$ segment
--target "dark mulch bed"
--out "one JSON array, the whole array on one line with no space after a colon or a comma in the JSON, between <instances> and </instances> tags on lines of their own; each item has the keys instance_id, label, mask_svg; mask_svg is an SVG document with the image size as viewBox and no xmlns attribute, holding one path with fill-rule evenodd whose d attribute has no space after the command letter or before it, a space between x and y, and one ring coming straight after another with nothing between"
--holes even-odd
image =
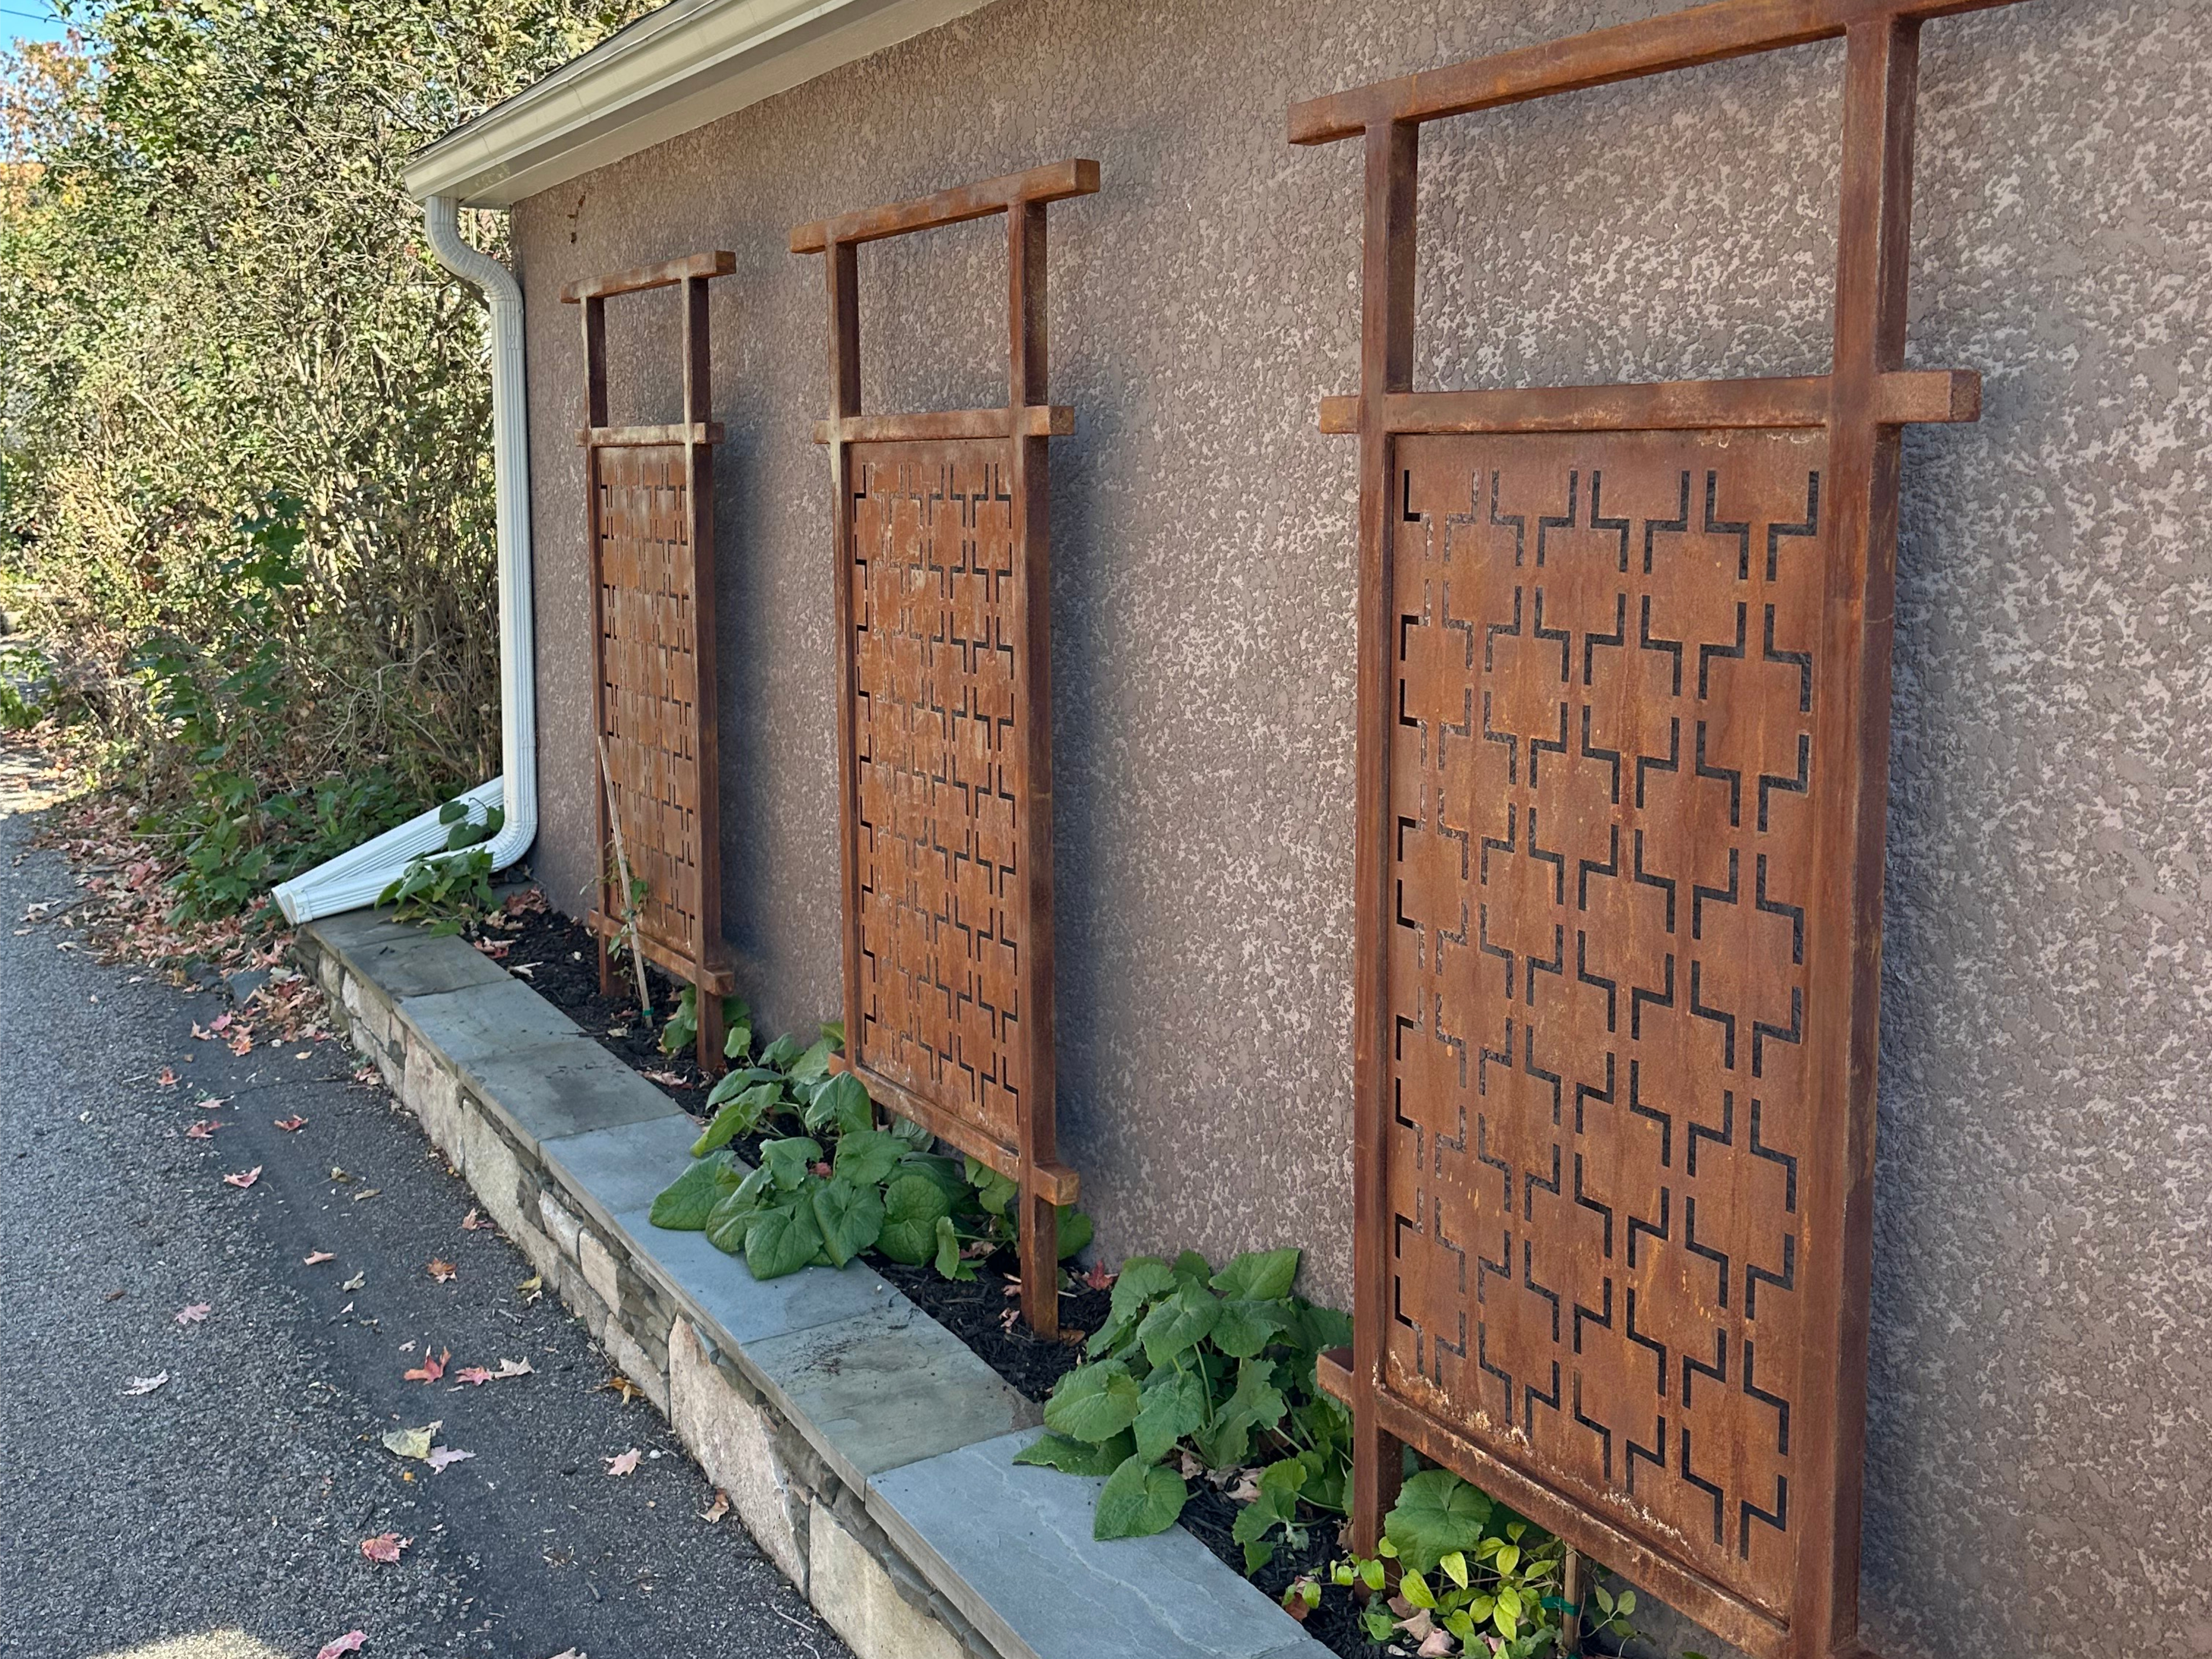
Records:
<instances>
[{"instance_id":1,"label":"dark mulch bed","mask_svg":"<svg viewBox=\"0 0 2212 1659\"><path fill-rule=\"evenodd\" d=\"M653 1082L695 1117L703 1117L709 1080L699 1072L692 1050L669 1056L659 1049L660 1030L676 1006L680 988L647 965L654 1014L649 1022L640 1014L634 970L625 961L611 996L600 995L595 939L582 923L548 912L525 915L517 931L488 930L509 946L497 959L553 1003L609 1051ZM974 1281L946 1281L930 1267L913 1267L870 1254L868 1264L975 1351L999 1376L1031 1401L1042 1402L1057 1381L1081 1361L1081 1340L1106 1323L1111 1293L1078 1284L1060 1298L1062 1340L1042 1339L1006 1315L1015 1306L1016 1261L1011 1251L975 1264ZM1221 1559L1242 1574L1243 1552L1231 1534L1240 1505L1202 1476L1194 1480L1181 1523ZM1274 1559L1251 1579L1275 1601L1301 1573L1322 1577L1337 1553L1334 1521L1319 1517L1303 1552L1279 1546ZM1367 1659L1387 1651L1367 1639L1350 1596L1332 1588L1304 1625L1307 1632L1346 1659ZM757 1163L762 1135L733 1143L738 1157Z\"/></svg>"}]
</instances>

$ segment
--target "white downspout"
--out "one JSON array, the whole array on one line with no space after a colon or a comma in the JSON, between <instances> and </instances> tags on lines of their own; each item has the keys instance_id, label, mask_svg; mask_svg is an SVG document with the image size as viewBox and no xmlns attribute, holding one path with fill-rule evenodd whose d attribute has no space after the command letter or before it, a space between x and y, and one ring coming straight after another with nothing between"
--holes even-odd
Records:
<instances>
[{"instance_id":1,"label":"white downspout","mask_svg":"<svg viewBox=\"0 0 2212 1659\"><path fill-rule=\"evenodd\" d=\"M483 290L489 301L503 774L464 795L475 821L503 799L505 823L489 845L495 871L517 863L534 840L537 821L534 645L523 295L511 270L463 240L458 226L458 200L434 195L423 203L427 240L441 264ZM275 888L275 896L288 921L295 925L372 903L411 857L442 847L447 832L434 809Z\"/></svg>"}]
</instances>

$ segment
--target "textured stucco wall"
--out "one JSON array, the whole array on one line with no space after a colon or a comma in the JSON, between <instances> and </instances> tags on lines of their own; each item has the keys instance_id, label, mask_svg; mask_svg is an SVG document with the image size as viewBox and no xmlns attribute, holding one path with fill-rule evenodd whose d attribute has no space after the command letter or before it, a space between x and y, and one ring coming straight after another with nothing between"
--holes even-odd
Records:
<instances>
[{"instance_id":1,"label":"textured stucco wall","mask_svg":"<svg viewBox=\"0 0 2212 1659\"><path fill-rule=\"evenodd\" d=\"M1079 435L1054 442L1054 598L1061 1130L1109 1249L1301 1243L1316 1293L1342 1298L1347 1277L1353 445L1315 432L1314 399L1355 386L1358 160L1352 146L1295 151L1281 137L1291 98L1664 9L1656 0L1220 0L1204 5L1005 0L968 19L519 207L514 226L530 301L544 806L538 868L572 905L592 869L576 313L555 300L571 276L720 245L738 262L716 291L726 903L752 996L772 1025L831 1013L837 996L829 484L808 427L827 403L820 262L783 252L793 222L1072 155L1102 162L1102 195L1053 209L1054 398L1078 407ZM1900 563L1865 1595L1881 1652L2212 1654L2212 556L2205 541L2212 7L2039 0L1929 28L1923 77L1912 360L1988 374L1984 422L1911 434ZM1436 386L1819 371L1826 366L1839 51L1828 46L1433 125L1425 132L1419 382ZM861 253L869 406L942 407L1000 399L1001 238L991 221ZM633 418L669 418L676 386L661 296L617 307L616 365Z\"/></svg>"}]
</instances>

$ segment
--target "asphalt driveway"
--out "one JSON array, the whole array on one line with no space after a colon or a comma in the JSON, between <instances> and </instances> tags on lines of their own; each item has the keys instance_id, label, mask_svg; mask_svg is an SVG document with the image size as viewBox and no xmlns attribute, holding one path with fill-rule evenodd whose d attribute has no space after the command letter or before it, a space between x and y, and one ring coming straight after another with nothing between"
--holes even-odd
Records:
<instances>
[{"instance_id":1,"label":"asphalt driveway","mask_svg":"<svg viewBox=\"0 0 2212 1659\"><path fill-rule=\"evenodd\" d=\"M736 1523L702 1520L714 1496L650 1406L608 1389L608 1363L556 1301L523 1288L532 1269L494 1230L468 1227L472 1196L341 1041L230 1050L223 1040L195 1040L229 1005L88 959L67 931L26 914L75 891L58 857L24 850L35 823L0 781L0 1651L10 1659L303 1659L356 1629L366 1659L431 1654L677 1659L848 1655ZM385 1432L435 1423L437 1445L473 1455L435 1470L386 1449ZM395 1565L371 1561L361 1544L386 1533L405 1540ZM459 1372L526 1362L528 1373L469 1385ZM404 1375L449 1352L444 1376L429 1382ZM611 1475L609 1461L635 1449L635 1473ZM222 1180L258 1168L249 1187Z\"/></svg>"}]
</instances>

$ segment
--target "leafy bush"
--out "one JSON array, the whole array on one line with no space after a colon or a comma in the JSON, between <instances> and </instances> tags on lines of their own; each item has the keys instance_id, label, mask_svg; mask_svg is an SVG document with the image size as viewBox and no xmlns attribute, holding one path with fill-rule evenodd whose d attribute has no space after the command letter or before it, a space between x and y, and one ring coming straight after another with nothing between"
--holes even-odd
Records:
<instances>
[{"instance_id":1,"label":"leafy bush","mask_svg":"<svg viewBox=\"0 0 2212 1659\"><path fill-rule=\"evenodd\" d=\"M1291 1294L1301 1253L1281 1249L1240 1255L1217 1274L1197 1252L1185 1252L1172 1263L1148 1255L1126 1261L1114 1285L1109 1320L1086 1344L1092 1360L1060 1379L1045 1408L1046 1435L1016 1456L1016 1462L1108 1477L1094 1518L1094 1535L1102 1540L1158 1534L1175 1523L1189 1496L1170 1454L1186 1453L1207 1470L1230 1470L1265 1460L1257 1480L1261 1499L1241 1512L1236 1532L1251 1571L1272 1558L1275 1534L1297 1533L1297 1503L1341 1510L1349 1466L1351 1421L1340 1404L1320 1390L1314 1376L1318 1352L1352 1340L1348 1319Z\"/></svg>"},{"instance_id":2,"label":"leafy bush","mask_svg":"<svg viewBox=\"0 0 2212 1659\"><path fill-rule=\"evenodd\" d=\"M1574 1610L1562 1596L1565 1547L1559 1539L1515 1514L1455 1474L1428 1468L1408 1477L1387 1517L1376 1558L1349 1557L1333 1565L1331 1583L1370 1596L1360 1618L1370 1638L1432 1656L1480 1650L1498 1659L1535 1659L1561 1651L1565 1614L1579 1611L1583 1633L1605 1635L1616 1648L1635 1634L1629 1620L1637 1605L1634 1591L1593 1585L1582 1608ZM1316 1607L1323 1592L1317 1580L1306 1578L1291 1586L1285 1601Z\"/></svg>"},{"instance_id":3,"label":"leafy bush","mask_svg":"<svg viewBox=\"0 0 2212 1659\"><path fill-rule=\"evenodd\" d=\"M353 843L495 769L498 733L492 488L482 300L433 261L398 174L408 153L647 9L646 0L78 0L73 42L0 53L0 581L82 714L83 765L130 792L145 831L183 862L176 893L185 919L235 912L315 857ZM501 219L474 222L496 250Z\"/></svg>"},{"instance_id":4,"label":"leafy bush","mask_svg":"<svg viewBox=\"0 0 2212 1659\"><path fill-rule=\"evenodd\" d=\"M929 1132L896 1116L878 1128L873 1103L857 1076L830 1066L842 1045L842 1028L824 1024L820 1040L805 1050L788 1034L770 1043L754 1063L726 1073L708 1096L715 1115L691 1149L696 1163L655 1200L649 1218L665 1229L703 1231L718 1249L743 1256L757 1278L769 1279L817 1263L841 1267L868 1249L908 1266L932 1264L947 1279L973 1278L972 1259L1013 1241L1012 1183L975 1162L939 1153ZM748 1170L726 1149L783 1118L804 1133L762 1141L759 1167ZM1061 1259L1079 1252L1091 1237L1090 1219L1070 1206L1060 1210ZM731 1058L743 1058L750 1045L750 1012L732 998L726 1005ZM696 1015L680 1007L663 1036L696 1041Z\"/></svg>"}]
</instances>

